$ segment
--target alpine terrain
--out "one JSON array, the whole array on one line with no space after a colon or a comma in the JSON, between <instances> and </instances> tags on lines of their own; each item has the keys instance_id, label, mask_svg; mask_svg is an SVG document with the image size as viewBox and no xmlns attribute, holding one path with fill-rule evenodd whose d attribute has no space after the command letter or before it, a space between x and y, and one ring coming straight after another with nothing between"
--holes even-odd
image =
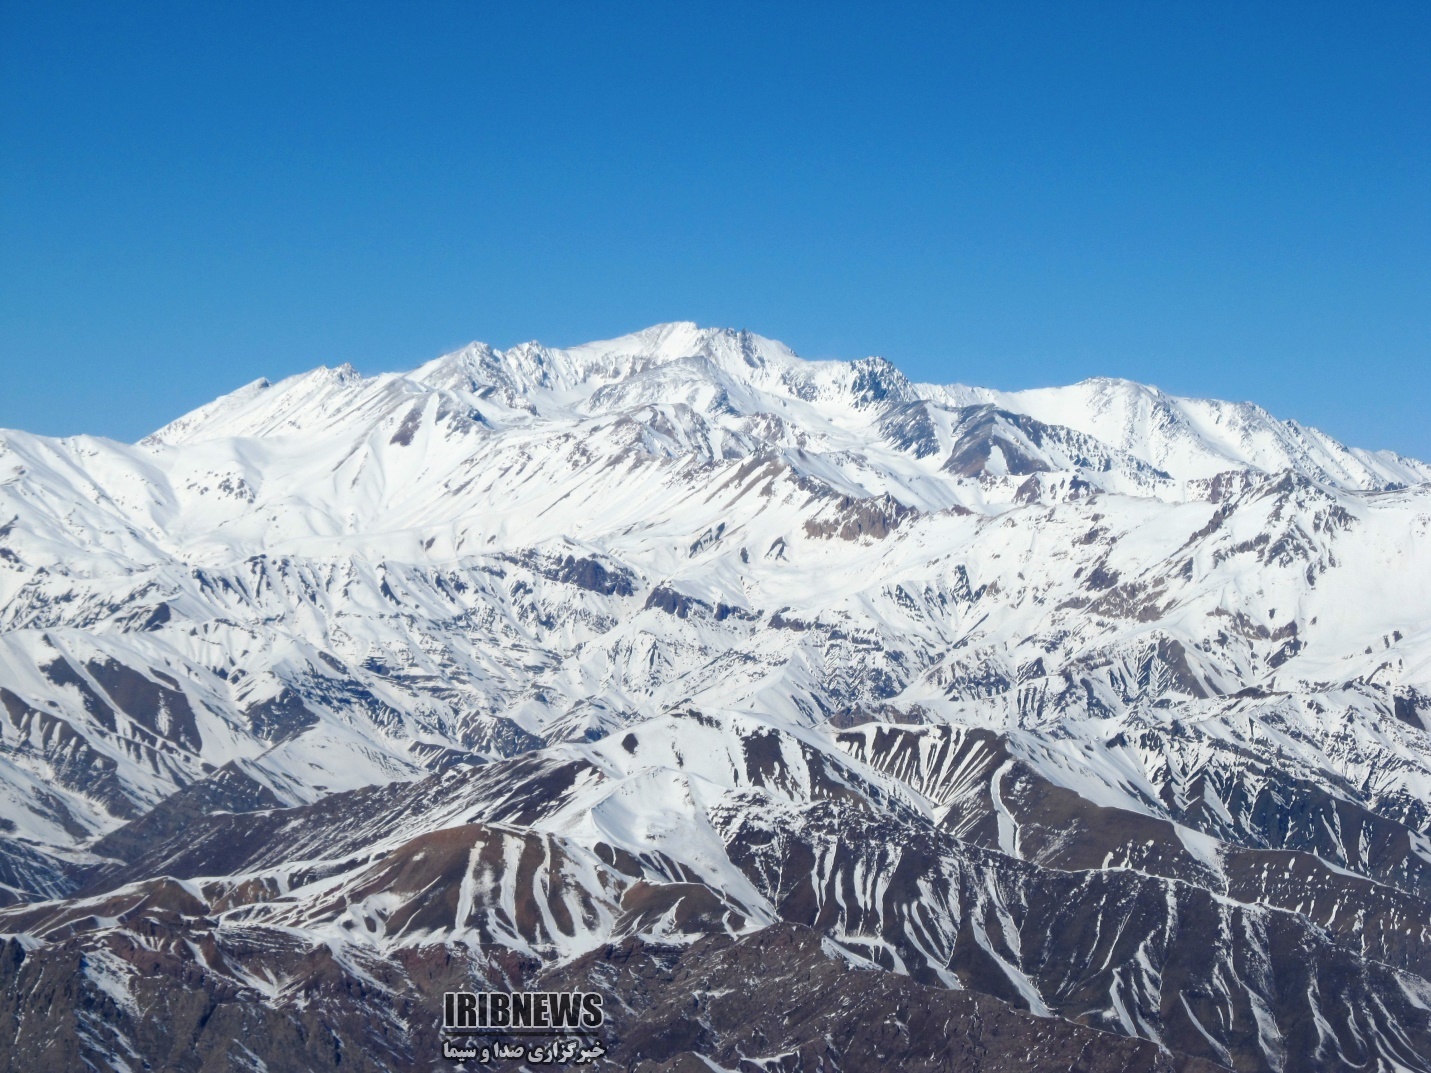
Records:
<instances>
[{"instance_id":1,"label":"alpine terrain","mask_svg":"<svg viewBox=\"0 0 1431 1073\"><path fill-rule=\"evenodd\" d=\"M1184 398L1118 379L1020 393L912 383L884 359L812 363L760 335L677 323L570 349L472 345L407 373L363 377L348 366L242 387L133 444L0 431L0 1064L14 1070L401 1071L458 1068L441 1058L442 993L457 990L596 990L605 996L599 1068L648 1071L1430 1071L1431 1058L1431 464L1353 448L1253 405Z\"/></svg>"}]
</instances>

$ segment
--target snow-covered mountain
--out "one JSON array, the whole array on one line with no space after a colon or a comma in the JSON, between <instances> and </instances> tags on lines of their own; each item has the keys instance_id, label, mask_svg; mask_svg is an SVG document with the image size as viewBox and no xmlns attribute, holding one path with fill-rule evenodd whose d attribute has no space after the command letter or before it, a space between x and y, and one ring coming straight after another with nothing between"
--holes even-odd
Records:
<instances>
[{"instance_id":1,"label":"snow-covered mountain","mask_svg":"<svg viewBox=\"0 0 1431 1073\"><path fill-rule=\"evenodd\" d=\"M813 1069L832 1056L832 1025L747 1031L752 1012L676 1013L650 999L652 973L742 971L777 948L835 993L860 992L880 1018L910 1004L945 1009L942 1033L904 1040L906 1069L993 1017L1103 1068L1431 1069L1431 465L1351 447L1252 405L1185 399L1116 379L1021 393L912 383L886 361L810 362L756 334L673 324L571 349L471 346L406 373L364 377L346 367L246 385L133 444L0 432L0 875L11 1046L77 1047L99 1069L125 1053L164 1068L339 1068L311 1020L374 1069L426 1068L436 1052L433 995L456 980L597 982L621 1001L611 1068L687 1069L685 1051L724 1068ZM225 1043L235 1024L309 1049ZM226 1013L192 1024L193 995ZM72 966L81 983L38 1005ZM183 1000L146 990L157 972Z\"/></svg>"}]
</instances>

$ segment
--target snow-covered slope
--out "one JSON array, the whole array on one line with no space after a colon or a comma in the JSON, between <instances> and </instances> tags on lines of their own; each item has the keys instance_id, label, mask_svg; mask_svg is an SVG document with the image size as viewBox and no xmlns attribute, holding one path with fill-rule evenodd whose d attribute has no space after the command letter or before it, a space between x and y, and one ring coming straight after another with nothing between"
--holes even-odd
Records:
<instances>
[{"instance_id":1,"label":"snow-covered slope","mask_svg":"<svg viewBox=\"0 0 1431 1073\"><path fill-rule=\"evenodd\" d=\"M5 900L15 903L0 930L21 933L31 966L113 944L133 926L83 899L150 898L187 907L184 943L231 950L206 968L261 994L277 1017L279 962L231 976L251 927L340 951L360 926L368 951L343 972L404 974L424 942L500 948L544 971L568 968L605 944L812 926L857 962L1242 1068L1431 1068L1431 962L1421 928L1431 898L1431 465L1345 446L1251 405L1175 398L1122 380L1016 393L912 383L886 361L804 362L783 345L745 332L668 325L571 349L473 345L408 373L363 377L348 367L252 383L131 444L0 432L0 865ZM452 905L434 917L405 894L424 860L449 862ZM1306 950L1309 978L1276 979L1285 944ZM1328 997L1339 988L1381 1012L1350 1018ZM1181 943L1205 944L1218 954L1180 961ZM1082 932L1057 914L1083 904ZM1105 948L1099 928L1138 939Z\"/></svg>"},{"instance_id":2,"label":"snow-covered slope","mask_svg":"<svg viewBox=\"0 0 1431 1073\"><path fill-rule=\"evenodd\" d=\"M1256 404L1173 397L1140 383L1097 377L1066 387L1015 392L973 391L972 396L1051 424L1066 425L1126 451L1183 479L1208 478L1231 468L1251 468L1265 473L1287 470L1344 488L1367 489L1422 483L1431 478L1431 467L1391 452L1348 448L1315 428L1276 419Z\"/></svg>"}]
</instances>

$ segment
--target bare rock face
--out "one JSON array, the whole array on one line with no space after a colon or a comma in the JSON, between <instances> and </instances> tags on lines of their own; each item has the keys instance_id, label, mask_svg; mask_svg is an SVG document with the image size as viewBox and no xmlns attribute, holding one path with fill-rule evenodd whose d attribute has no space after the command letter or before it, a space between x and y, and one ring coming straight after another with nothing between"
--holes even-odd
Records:
<instances>
[{"instance_id":1,"label":"bare rock face","mask_svg":"<svg viewBox=\"0 0 1431 1073\"><path fill-rule=\"evenodd\" d=\"M443 1069L438 1011L445 990L582 988L606 995L603 1068L654 1071L1054 1070L1431 1071L1431 484L1431 465L1349 447L1250 405L1178 398L1119 380L1022 393L911 383L884 360L809 363L760 336L677 324L569 350L472 346L407 374L364 378L348 367L247 386L133 445L0 434L0 1068L186 1072Z\"/></svg>"},{"instance_id":2,"label":"bare rock face","mask_svg":"<svg viewBox=\"0 0 1431 1073\"><path fill-rule=\"evenodd\" d=\"M688 710L591 744L570 744L291 808L196 815L168 838L146 817L129 826L157 833L148 854L93 870L79 896L0 909L0 930L13 935L4 957L7 1012L0 1034L21 1048L61 1046L102 1064L122 1049L163 1068L207 1068L168 1048L179 1031L237 1062L228 1035L243 1023L281 1047L271 1058L249 1027L243 1044L271 1068L425 1069L439 1050L440 993L455 989L600 990L609 997L609 1068L678 1068L693 1055L724 1068L758 1068L777 1056L787 1069L1001 1068L1174 1069L1352 1069L1380 1062L1423 1069L1431 1020L1420 998L1431 972L1423 933L1431 908L1419 892L1360 876L1304 851L1265 847L1259 826L1215 836L1170 819L1095 804L1039 775L1007 736L884 723L813 737L747 719ZM680 798L702 786L694 812L648 814L668 834L657 842L611 823L663 783ZM675 749L687 774L673 783L654 762ZM1293 813L1298 787L1278 790Z\"/></svg>"},{"instance_id":3,"label":"bare rock face","mask_svg":"<svg viewBox=\"0 0 1431 1073\"><path fill-rule=\"evenodd\" d=\"M980 993L922 986L899 975L851 965L810 929L781 923L744 938L711 937L684 948L653 947L635 939L594 952L542 980L545 987L599 989L611 996L606 1005L617 1012L603 1032L616 1068L673 1073L685 1069L758 1069L775 1067L797 1073L835 1068L857 1073L896 1069L912 1071L1005 1071L1047 1069L1208 1073L1223 1067L1198 1059L1171 1055L1144 1041L1111 1037L1061 1020L1031 1016Z\"/></svg>"}]
</instances>

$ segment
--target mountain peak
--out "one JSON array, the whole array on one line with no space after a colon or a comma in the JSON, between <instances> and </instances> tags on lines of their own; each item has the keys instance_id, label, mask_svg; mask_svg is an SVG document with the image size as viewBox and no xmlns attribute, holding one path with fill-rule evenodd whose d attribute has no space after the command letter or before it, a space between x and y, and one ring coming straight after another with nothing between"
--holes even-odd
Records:
<instances>
[{"instance_id":1,"label":"mountain peak","mask_svg":"<svg viewBox=\"0 0 1431 1073\"><path fill-rule=\"evenodd\" d=\"M405 373L364 378L350 365L319 369L275 383L254 382L177 420L144 441L151 446L212 438L286 435L323 425L364 437L394 421L406 421L415 397L437 392L442 397L433 414L487 412L482 421L572 420L624 414L643 407L685 404L707 424L744 436L743 422L780 415L781 443L840 442L856 453L867 448L872 423L891 430L889 443L917 445L917 458L948 457L954 442L934 427L952 418L893 413L918 401L952 413L972 405L988 404L1033 419L1067 442L1082 436L1083 448L1066 457L1103 457L1103 447L1173 481L1206 481L1228 471L1278 472L1289 469L1320 482L1361 490L1416 484L1431 479L1431 467L1384 452L1357 451L1314 429L1274 417L1256 404L1178 397L1147 384L1116 377L1092 377L1068 386L1005 392L988 389L914 384L892 362L877 356L847 361L807 361L781 342L741 329L675 321L650 326L626 335L562 348L531 340L501 350L477 341Z\"/></svg>"}]
</instances>

